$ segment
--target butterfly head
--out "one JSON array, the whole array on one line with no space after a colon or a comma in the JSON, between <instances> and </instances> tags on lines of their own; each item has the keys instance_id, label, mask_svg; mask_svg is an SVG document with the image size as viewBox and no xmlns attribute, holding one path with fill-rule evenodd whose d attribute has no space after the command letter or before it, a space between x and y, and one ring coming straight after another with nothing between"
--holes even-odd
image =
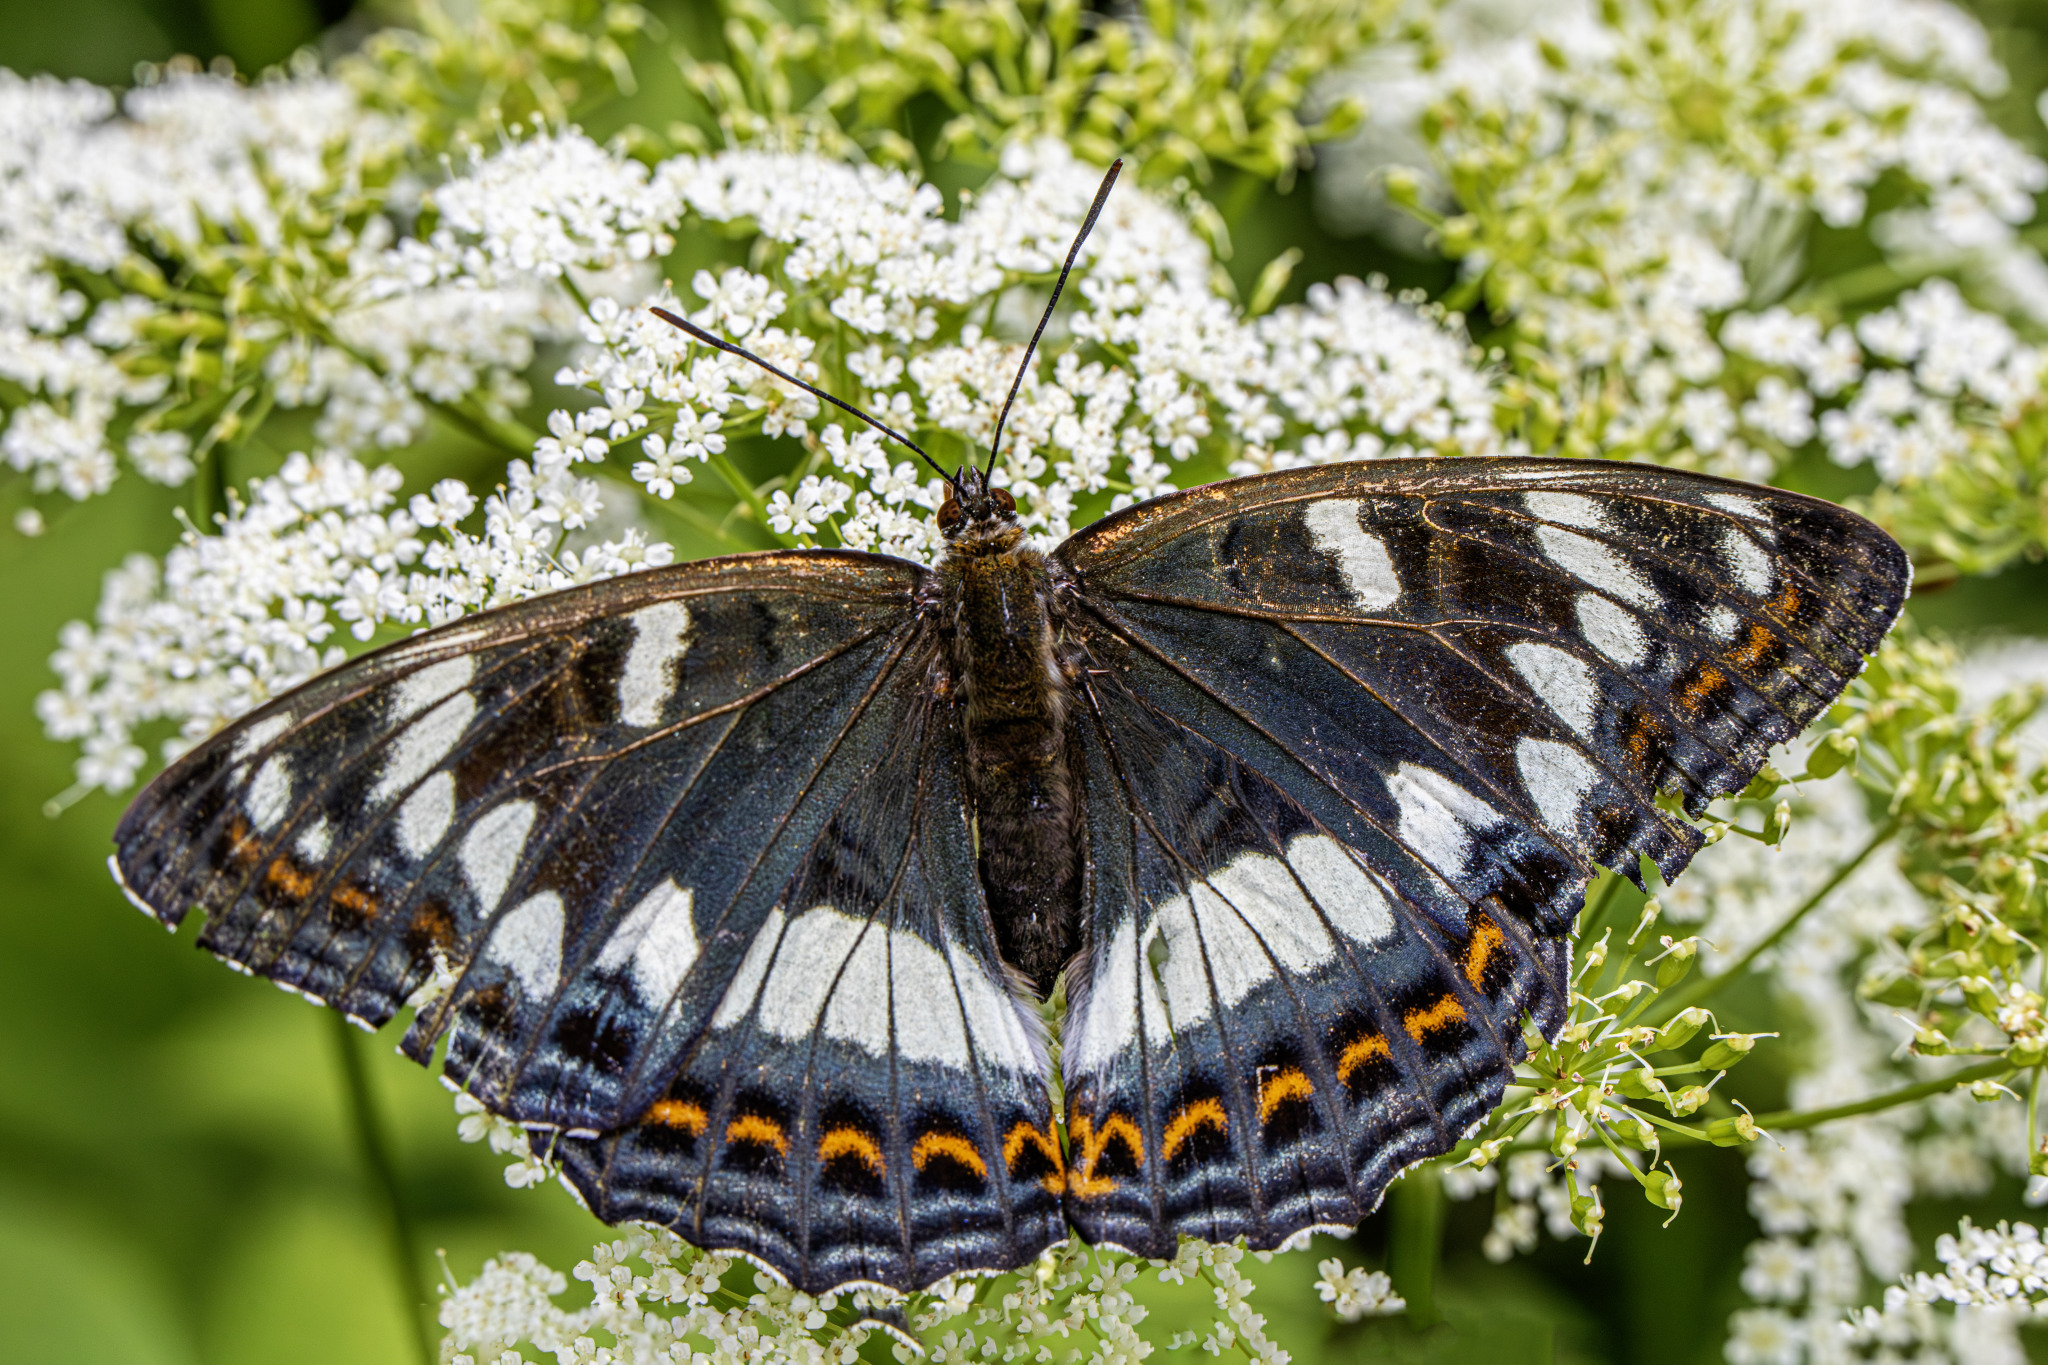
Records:
<instances>
[{"instance_id":1,"label":"butterfly head","mask_svg":"<svg viewBox=\"0 0 2048 1365\"><path fill-rule=\"evenodd\" d=\"M949 494L937 513L937 524L948 545L963 553L999 552L1013 547L1023 535L1017 523L1015 498L1005 489L989 486L986 472L970 464L959 471L951 482Z\"/></svg>"}]
</instances>

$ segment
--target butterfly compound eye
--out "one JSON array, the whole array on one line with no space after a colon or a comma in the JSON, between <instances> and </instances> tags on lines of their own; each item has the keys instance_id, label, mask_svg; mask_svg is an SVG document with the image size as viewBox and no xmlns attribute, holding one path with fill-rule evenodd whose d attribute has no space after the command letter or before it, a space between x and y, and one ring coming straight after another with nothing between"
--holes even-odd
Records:
<instances>
[{"instance_id":1,"label":"butterfly compound eye","mask_svg":"<svg viewBox=\"0 0 2048 1365\"><path fill-rule=\"evenodd\" d=\"M990 500L999 511L1006 514L1014 512L1016 507L1015 499L1007 490L998 488L990 491Z\"/></svg>"},{"instance_id":2,"label":"butterfly compound eye","mask_svg":"<svg viewBox=\"0 0 2048 1365\"><path fill-rule=\"evenodd\" d=\"M948 498L939 509L937 515L937 523L942 532L950 531L959 525L962 518L961 507L956 499Z\"/></svg>"}]
</instances>

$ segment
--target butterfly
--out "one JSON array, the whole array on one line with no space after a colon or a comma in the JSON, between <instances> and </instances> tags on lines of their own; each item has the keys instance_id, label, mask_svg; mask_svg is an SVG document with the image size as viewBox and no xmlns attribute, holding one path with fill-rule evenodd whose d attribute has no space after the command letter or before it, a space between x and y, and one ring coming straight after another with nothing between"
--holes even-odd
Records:
<instances>
[{"instance_id":1,"label":"butterfly","mask_svg":"<svg viewBox=\"0 0 2048 1365\"><path fill-rule=\"evenodd\" d=\"M1240 478L1127 507L1042 554L1024 540L1010 495L970 464L949 478L938 565L824 548L739 555L642 572L483 612L351 661L249 714L171 764L121 820L113 866L132 900L169 927L203 911L201 947L377 1029L434 979L399 1047L424 1065L443 1041L449 1083L518 1125L600 1219L666 1226L696 1245L745 1254L810 1293L861 1283L913 1290L958 1272L1010 1270L1071 1235L1156 1258L1187 1235L1264 1247L1366 1218L1399 1170L1449 1149L1496 1105L1533 1025L1553 1037L1569 1011L1570 931L1596 867L1675 876L1703 843L1685 812L1732 792L1839 695L1899 614L1911 574L1900 546L1862 517L1807 496L1651 466L1528 457L1350 462ZM1049 1036L1039 1002L1063 988L1065 1012Z\"/></svg>"}]
</instances>

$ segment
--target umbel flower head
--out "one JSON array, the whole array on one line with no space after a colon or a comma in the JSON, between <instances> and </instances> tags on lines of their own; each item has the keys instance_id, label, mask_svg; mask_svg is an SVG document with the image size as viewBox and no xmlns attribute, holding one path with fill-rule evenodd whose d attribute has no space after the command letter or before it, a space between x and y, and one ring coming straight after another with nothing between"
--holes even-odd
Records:
<instances>
[{"instance_id":1,"label":"umbel flower head","mask_svg":"<svg viewBox=\"0 0 2048 1365\"><path fill-rule=\"evenodd\" d=\"M822 544L932 558L938 482L903 451L749 365L689 341L646 311L659 305L855 402L951 461L982 452L1040 302L1109 154L1143 161L1108 209L1012 412L994 474L1044 544L1114 507L1207 479L1341 458L1565 451L1788 479L1831 461L1914 550L1925 582L1985 571L2041 552L2045 266L2022 232L2048 171L1985 112L2004 76L1979 25L1939 0L1534 4L1505 32L1498 7L1446 6L1386 42L1385 5L1161 6L1087 27L1069 7L891 6L738 16L731 62L685 65L713 135L599 143L566 121L575 100L621 71L648 18L629 6L483 3L473 31L429 9L418 32L382 34L337 77L305 59L252 85L174 63L127 93L0 73L0 436L17 527L30 531L135 476L188 490L187 534L167 555L133 554L107 577L95 618L66 627L39 713L51 737L78 746L77 790L124 791L165 758L357 649L531 594L723 549ZM2048 1046L2040 988L2042 776L2029 725L2044 667L2023 648L1972 661L1919 637L1888 646L1816 738L1709 816L1714 847L1650 901L1606 878L1582 918L1572 1017L1445 1169L1412 1185L1491 1201L1480 1250L1504 1262L1550 1238L1611 1239L1624 1196L1681 1215L1691 1146L1745 1146L1756 1225L1724 1354L1734 1363L1840 1359L2013 1360L2012 1315L2039 1312L2031 1228L1964 1224L1926 1256L1906 1217L1916 1198L1981 1198L2048 1165L2027 1094ZM1190 1243L1156 1266L1068 1246L1017 1277L948 1284L906 1303L805 1297L657 1232L607 1240L569 1278L514 1252L450 1288L441 1313L453 1359L875 1359L885 1319L939 1360L1137 1359L1181 1348L1280 1359L1240 1248ZM1220 166L1283 182L1303 164L1310 80L1354 52L1375 117L1368 169L1326 149L1317 186L1385 187L1463 274L1437 301L1340 276L1275 309L1284 268L1241 302L1219 266L1236 219L1199 197ZM941 193L888 117L926 94L955 110L944 145L988 155L973 194ZM1328 1257L1301 1297L1362 1331L1403 1301L1383 1272ZM490 476L401 478L386 457L453 430L496 451ZM552 1171L510 1127L464 1112L461 1135L516 1157L508 1182L545 1186ZM1155 1292L1185 1295L1192 1327L1153 1336ZM1833 271L1825 247L1847 239L1863 254ZM1484 302L1482 352L1459 310ZM1326 100L1336 134L1361 106ZM516 92L472 108L462 90Z\"/></svg>"}]
</instances>

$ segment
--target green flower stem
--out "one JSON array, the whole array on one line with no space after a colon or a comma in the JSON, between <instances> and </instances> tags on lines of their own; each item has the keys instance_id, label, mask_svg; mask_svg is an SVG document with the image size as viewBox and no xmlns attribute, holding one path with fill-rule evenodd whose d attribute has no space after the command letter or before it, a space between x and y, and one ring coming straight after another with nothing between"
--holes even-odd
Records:
<instances>
[{"instance_id":1,"label":"green flower stem","mask_svg":"<svg viewBox=\"0 0 2048 1365\"><path fill-rule=\"evenodd\" d=\"M675 518L695 531L740 550L749 548L727 530L722 522L678 498L665 500L654 498L643 501L664 514Z\"/></svg>"},{"instance_id":2,"label":"green flower stem","mask_svg":"<svg viewBox=\"0 0 2048 1365\"><path fill-rule=\"evenodd\" d=\"M1789 1110L1755 1115L1756 1126L1767 1133L1806 1129L1843 1119L1861 1116L1917 1102L1981 1080L2009 1075L2017 1069L2008 1059L2000 1058L1953 1072L1946 1076L1880 1093L1852 1103L1815 1110ZM1683 1142L1700 1145L1705 1141L1696 1130L1678 1129L1674 1133ZM1654 1115L1636 1111L1654 1122L1659 1122Z\"/></svg>"},{"instance_id":3,"label":"green flower stem","mask_svg":"<svg viewBox=\"0 0 2048 1365\"><path fill-rule=\"evenodd\" d=\"M1925 256L1899 264L1881 262L1849 271L1805 289L1795 303L1800 306L1815 306L1832 311L1848 306L1890 296L1954 267L1956 263L1954 256Z\"/></svg>"},{"instance_id":4,"label":"green flower stem","mask_svg":"<svg viewBox=\"0 0 2048 1365\"><path fill-rule=\"evenodd\" d=\"M1434 1300L1434 1279L1440 1258L1444 1219L1444 1200L1438 1171L1434 1165L1426 1164L1411 1169L1392 1189L1387 1270L1397 1290L1406 1301L1409 1321L1416 1327L1429 1327L1441 1319Z\"/></svg>"},{"instance_id":5,"label":"green flower stem","mask_svg":"<svg viewBox=\"0 0 2048 1365\"><path fill-rule=\"evenodd\" d=\"M530 456L539 438L538 433L513 419L495 417L466 403L448 403L429 400L427 405L439 416L485 444L500 447L512 455L524 457Z\"/></svg>"},{"instance_id":6,"label":"green flower stem","mask_svg":"<svg viewBox=\"0 0 2048 1365\"><path fill-rule=\"evenodd\" d=\"M1757 1125L1767 1131L1804 1129L1841 1119L1876 1112L1945 1093L1959 1086L2011 1073L2016 1069L2008 1059L2000 1058L1954 1072L1946 1076L1881 1093L1863 1100L1819 1110L1785 1111L1757 1116Z\"/></svg>"},{"instance_id":7,"label":"green flower stem","mask_svg":"<svg viewBox=\"0 0 2048 1365\"><path fill-rule=\"evenodd\" d=\"M382 1201L393 1269L417 1351L421 1365L432 1365L438 1355L426 1315L431 1303L423 1297L426 1283L415 1251L412 1227L399 1190L361 1054L358 1032L340 1011L323 1011L329 1019L343 1081L344 1103L362 1167L375 1196Z\"/></svg>"},{"instance_id":8,"label":"green flower stem","mask_svg":"<svg viewBox=\"0 0 2048 1365\"><path fill-rule=\"evenodd\" d=\"M764 528L768 524L765 504L754 487L745 477L725 452L713 452L708 455L707 462L718 471L735 493L752 520Z\"/></svg>"},{"instance_id":9,"label":"green flower stem","mask_svg":"<svg viewBox=\"0 0 2048 1365\"><path fill-rule=\"evenodd\" d=\"M1774 929L1726 969L1711 976L1695 977L1659 998L1643 1017L1645 1023L1661 1023L1708 998L1747 972L1759 956L1779 943L1880 847L1897 833L1901 821L1894 817L1877 828L1867 842L1833 870L1830 876Z\"/></svg>"}]
</instances>

